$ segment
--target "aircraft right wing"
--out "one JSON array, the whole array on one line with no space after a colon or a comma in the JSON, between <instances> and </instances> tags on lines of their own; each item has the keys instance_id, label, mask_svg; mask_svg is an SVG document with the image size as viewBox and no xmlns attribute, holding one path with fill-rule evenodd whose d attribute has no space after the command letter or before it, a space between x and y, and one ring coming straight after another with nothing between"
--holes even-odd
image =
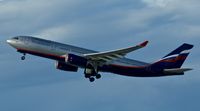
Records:
<instances>
[{"instance_id":1,"label":"aircraft right wing","mask_svg":"<svg viewBox=\"0 0 200 111\"><path fill-rule=\"evenodd\" d=\"M84 54L84 58L85 56L88 60L89 59L96 61L103 62L107 62L112 61L117 59L122 58L127 54L133 51L137 50L146 46L148 42L149 41L146 41L138 45L126 48L116 50L103 52L95 53Z\"/></svg>"}]
</instances>

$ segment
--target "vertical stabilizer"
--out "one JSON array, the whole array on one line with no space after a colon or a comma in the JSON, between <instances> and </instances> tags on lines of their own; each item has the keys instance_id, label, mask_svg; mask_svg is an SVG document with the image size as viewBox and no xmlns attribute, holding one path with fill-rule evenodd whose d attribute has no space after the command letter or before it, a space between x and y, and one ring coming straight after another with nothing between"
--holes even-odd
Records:
<instances>
[{"instance_id":1,"label":"vertical stabilizer","mask_svg":"<svg viewBox=\"0 0 200 111\"><path fill-rule=\"evenodd\" d=\"M158 67L163 69L167 69L180 68L188 56L190 52L190 51L193 47L193 45L184 43L184 44L179 47L170 53L168 54L158 61L156 63L152 64L152 67Z\"/></svg>"}]
</instances>

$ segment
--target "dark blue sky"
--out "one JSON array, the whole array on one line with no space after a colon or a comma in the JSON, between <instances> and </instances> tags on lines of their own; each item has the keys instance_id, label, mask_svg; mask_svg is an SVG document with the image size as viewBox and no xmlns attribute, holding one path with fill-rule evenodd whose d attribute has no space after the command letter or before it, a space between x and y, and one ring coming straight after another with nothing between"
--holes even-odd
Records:
<instances>
[{"instance_id":1,"label":"dark blue sky","mask_svg":"<svg viewBox=\"0 0 200 111\"><path fill-rule=\"evenodd\" d=\"M200 26L199 0L106 0L21 0L1 0L0 5L0 62L0 111L11 111L15 110L20 111L46 111L64 111L68 110L75 111L123 111L131 111L135 110L144 111L153 111L157 110L168 111L199 111L200 95L200 72L199 68ZM125 47L133 45L148 39L150 42L147 47L138 51L129 54L127 57L148 62L153 62L162 57L185 42L190 43L195 45L188 59L185 63L183 67L187 67L194 68L194 70L186 73L184 76L179 76L155 78L132 78L115 75L108 73L102 73L103 78L91 84L88 80L84 79L83 70L81 70L77 73L73 73L56 70L54 65L55 61L28 55L26 61L20 61L21 54L17 53L15 50L5 43L6 39L19 35L30 35L87 48L95 50L102 51Z\"/></svg>"}]
</instances>

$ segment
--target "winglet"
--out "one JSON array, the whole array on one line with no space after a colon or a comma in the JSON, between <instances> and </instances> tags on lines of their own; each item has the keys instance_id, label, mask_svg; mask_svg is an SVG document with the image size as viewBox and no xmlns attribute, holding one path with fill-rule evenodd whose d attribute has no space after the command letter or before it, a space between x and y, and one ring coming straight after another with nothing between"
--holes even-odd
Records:
<instances>
[{"instance_id":1,"label":"winglet","mask_svg":"<svg viewBox=\"0 0 200 111\"><path fill-rule=\"evenodd\" d=\"M149 41L146 41L142 43L138 46L145 47L148 43Z\"/></svg>"}]
</instances>

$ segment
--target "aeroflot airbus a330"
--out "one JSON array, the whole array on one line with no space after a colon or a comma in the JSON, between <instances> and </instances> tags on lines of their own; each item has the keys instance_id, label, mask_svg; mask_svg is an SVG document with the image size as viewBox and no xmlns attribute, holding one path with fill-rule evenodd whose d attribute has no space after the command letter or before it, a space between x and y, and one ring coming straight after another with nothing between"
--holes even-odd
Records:
<instances>
[{"instance_id":1,"label":"aeroflot airbus a330","mask_svg":"<svg viewBox=\"0 0 200 111\"><path fill-rule=\"evenodd\" d=\"M190 49L192 49L194 45L187 44L185 43L161 59L154 63L147 63L126 58L125 55L133 51L137 50L146 46L148 42L148 40L138 45L126 48L119 49L110 51L100 52L95 51L77 47L56 42L28 36L18 36L8 40L6 42L16 49L16 50L24 55L20 58L25 61L25 55L30 54L51 59L56 60L56 68L61 70L68 71L77 72L79 68L83 68L84 72L85 78L89 78L90 82L92 82L96 79L102 78L99 72L109 72L117 74L126 76L139 77L155 77L166 76L179 75L183 75L185 71L193 70L189 68L180 68L186 59L189 54Z\"/></svg>"}]
</instances>

